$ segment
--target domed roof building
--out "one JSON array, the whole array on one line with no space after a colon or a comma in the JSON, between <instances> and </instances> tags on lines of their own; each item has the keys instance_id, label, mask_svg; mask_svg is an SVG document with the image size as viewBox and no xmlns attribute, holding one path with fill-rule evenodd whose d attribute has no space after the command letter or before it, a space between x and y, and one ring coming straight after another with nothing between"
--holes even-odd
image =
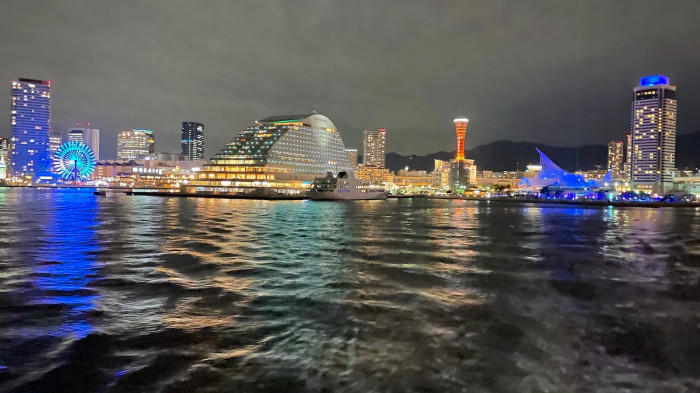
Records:
<instances>
[{"instance_id":1,"label":"domed roof building","mask_svg":"<svg viewBox=\"0 0 700 393\"><path fill-rule=\"evenodd\" d=\"M306 192L315 178L331 172L336 176L339 171L354 172L347 158L342 137L331 120L322 114L312 113L308 114L285 116L270 116L255 122L243 130L204 166L195 179L184 186L185 192L196 193L235 194L283 194L292 195Z\"/></svg>"}]
</instances>

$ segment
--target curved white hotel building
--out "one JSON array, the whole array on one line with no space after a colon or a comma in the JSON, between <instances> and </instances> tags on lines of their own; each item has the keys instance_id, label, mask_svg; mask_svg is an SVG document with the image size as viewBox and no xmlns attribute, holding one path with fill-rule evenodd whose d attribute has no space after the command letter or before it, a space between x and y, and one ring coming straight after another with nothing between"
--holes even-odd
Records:
<instances>
[{"instance_id":1,"label":"curved white hotel building","mask_svg":"<svg viewBox=\"0 0 700 393\"><path fill-rule=\"evenodd\" d=\"M332 171L336 176L339 171L354 172L347 158L342 137L330 119L323 115L312 112L312 114L285 116L271 116L257 121L242 131L205 165L194 180L183 186L183 191L191 193L234 194L285 194L292 195L306 192L315 178Z\"/></svg>"}]
</instances>

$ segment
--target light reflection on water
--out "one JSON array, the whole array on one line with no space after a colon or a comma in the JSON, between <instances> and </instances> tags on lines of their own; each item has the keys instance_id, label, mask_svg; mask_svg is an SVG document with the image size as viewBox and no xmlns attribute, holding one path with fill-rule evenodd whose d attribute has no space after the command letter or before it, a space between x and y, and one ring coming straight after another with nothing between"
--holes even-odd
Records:
<instances>
[{"instance_id":1,"label":"light reflection on water","mask_svg":"<svg viewBox=\"0 0 700 393\"><path fill-rule=\"evenodd\" d=\"M88 192L1 189L0 204L0 390L18 391L115 391L323 391L560 391L691 391L699 386L700 339L698 335L700 290L700 213L693 209L627 209L524 205L424 199L336 203L135 197L97 197Z\"/></svg>"}]
</instances>

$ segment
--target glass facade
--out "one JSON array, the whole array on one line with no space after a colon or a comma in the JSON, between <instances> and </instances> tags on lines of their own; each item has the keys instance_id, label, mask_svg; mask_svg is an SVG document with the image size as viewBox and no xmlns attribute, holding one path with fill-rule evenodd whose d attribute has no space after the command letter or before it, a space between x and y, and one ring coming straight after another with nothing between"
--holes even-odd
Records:
<instances>
[{"instance_id":1,"label":"glass facade","mask_svg":"<svg viewBox=\"0 0 700 393\"><path fill-rule=\"evenodd\" d=\"M623 141L610 141L608 144L608 149L607 170L612 173L613 178L618 179L624 178L623 159L623 150L624 146Z\"/></svg>"},{"instance_id":2,"label":"glass facade","mask_svg":"<svg viewBox=\"0 0 700 393\"><path fill-rule=\"evenodd\" d=\"M80 123L76 123L76 127L68 129L67 136L67 140L70 141L81 142L87 145L93 151L96 158L98 161L100 158L100 150L99 146L100 136L100 130L95 128L91 128L91 123L86 123L86 127L79 127Z\"/></svg>"},{"instance_id":3,"label":"glass facade","mask_svg":"<svg viewBox=\"0 0 700 393\"><path fill-rule=\"evenodd\" d=\"M117 156L119 160L142 160L150 156L154 155L155 151L154 146L154 138L152 130L138 129L122 131L118 137Z\"/></svg>"},{"instance_id":4,"label":"glass facade","mask_svg":"<svg viewBox=\"0 0 700 393\"><path fill-rule=\"evenodd\" d=\"M253 192L295 194L307 191L316 177L322 176L329 172L336 174L340 171L352 173L353 169L348 161L342 137L329 119L319 114L289 116L273 116L257 121L242 131L205 165L194 180L189 183L186 188L187 192L226 193L249 193Z\"/></svg>"},{"instance_id":5,"label":"glass facade","mask_svg":"<svg viewBox=\"0 0 700 393\"><path fill-rule=\"evenodd\" d=\"M374 166L380 168L386 168L386 136L387 130L383 128L376 130L365 130L363 133L363 164L366 166Z\"/></svg>"},{"instance_id":6,"label":"glass facade","mask_svg":"<svg viewBox=\"0 0 700 393\"><path fill-rule=\"evenodd\" d=\"M632 149L631 154L630 176L635 189L649 193L663 194L671 190L673 186L673 172L675 168L676 120L677 112L676 87L669 84L668 77L656 76L642 78L638 87L634 89L634 95L631 134ZM659 82L652 84L648 78Z\"/></svg>"},{"instance_id":7,"label":"glass facade","mask_svg":"<svg viewBox=\"0 0 700 393\"><path fill-rule=\"evenodd\" d=\"M11 117L12 143L11 171L14 176L48 174L51 168L50 143L50 106L51 94L50 81L19 78L19 81L12 81L11 94Z\"/></svg>"},{"instance_id":8,"label":"glass facade","mask_svg":"<svg viewBox=\"0 0 700 393\"><path fill-rule=\"evenodd\" d=\"M200 160L204 159L205 151L204 128L203 123L191 122L182 122L181 137L181 143L182 153L186 158L188 160Z\"/></svg>"}]
</instances>

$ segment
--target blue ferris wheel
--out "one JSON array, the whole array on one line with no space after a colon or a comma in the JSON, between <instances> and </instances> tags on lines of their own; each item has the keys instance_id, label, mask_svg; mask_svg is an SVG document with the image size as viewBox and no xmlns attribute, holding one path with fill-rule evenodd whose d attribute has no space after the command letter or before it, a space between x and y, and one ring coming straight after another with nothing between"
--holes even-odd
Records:
<instances>
[{"instance_id":1,"label":"blue ferris wheel","mask_svg":"<svg viewBox=\"0 0 700 393\"><path fill-rule=\"evenodd\" d=\"M54 169L64 180L81 180L88 179L92 174L96 165L96 158L94 153L91 148L82 142L70 141L60 146L54 155Z\"/></svg>"}]
</instances>

